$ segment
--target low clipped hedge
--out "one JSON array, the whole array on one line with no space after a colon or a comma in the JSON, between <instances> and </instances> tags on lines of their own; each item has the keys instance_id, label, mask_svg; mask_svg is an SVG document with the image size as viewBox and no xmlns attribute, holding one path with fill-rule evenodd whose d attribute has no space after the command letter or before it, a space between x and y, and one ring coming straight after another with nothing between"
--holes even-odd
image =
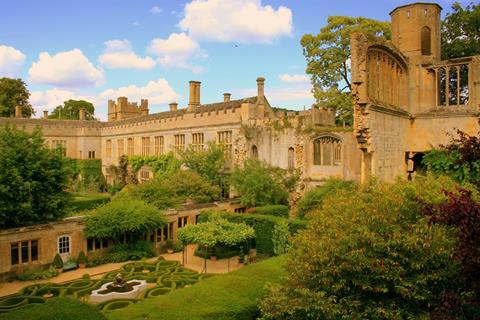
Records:
<instances>
[{"instance_id":1,"label":"low clipped hedge","mask_svg":"<svg viewBox=\"0 0 480 320\"><path fill-rule=\"evenodd\" d=\"M227 220L238 223L244 223L254 228L255 232L255 237L254 244L259 254L274 255L273 234L276 225L281 221L287 221L289 226L291 236L300 230L307 228L307 221L301 220L286 219L281 217L263 214L239 214L220 212L220 215ZM201 214L199 222L207 221L209 216L213 212L205 212Z\"/></svg>"},{"instance_id":2,"label":"low clipped hedge","mask_svg":"<svg viewBox=\"0 0 480 320\"><path fill-rule=\"evenodd\" d=\"M40 304L31 304L20 309L6 313L0 315L0 320L24 320L28 319L43 320L54 320L58 319L67 320L106 320L106 317L95 306L87 304L75 299L67 298L55 298Z\"/></svg>"},{"instance_id":3,"label":"low clipped hedge","mask_svg":"<svg viewBox=\"0 0 480 320\"><path fill-rule=\"evenodd\" d=\"M263 206L257 207L252 210L252 213L258 214L269 215L286 218L288 218L289 214L289 210L288 206L284 205L267 205Z\"/></svg>"}]
</instances>

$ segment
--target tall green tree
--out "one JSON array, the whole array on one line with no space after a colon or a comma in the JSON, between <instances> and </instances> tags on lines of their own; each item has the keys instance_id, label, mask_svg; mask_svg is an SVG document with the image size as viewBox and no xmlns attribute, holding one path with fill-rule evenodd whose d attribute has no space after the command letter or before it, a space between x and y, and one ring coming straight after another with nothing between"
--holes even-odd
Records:
<instances>
[{"instance_id":1,"label":"tall green tree","mask_svg":"<svg viewBox=\"0 0 480 320\"><path fill-rule=\"evenodd\" d=\"M446 59L478 55L480 54L480 3L474 4L473 2L463 8L461 4L457 2L452 5L452 12L448 13L442 24L442 33L441 37L442 43L442 59Z\"/></svg>"},{"instance_id":2,"label":"tall green tree","mask_svg":"<svg viewBox=\"0 0 480 320\"><path fill-rule=\"evenodd\" d=\"M10 126L0 127L0 228L15 227L54 220L62 217L69 195L65 190L68 184L69 171L67 161L61 156L61 150L52 150L45 147L40 130L36 128L31 134Z\"/></svg>"},{"instance_id":3,"label":"tall green tree","mask_svg":"<svg viewBox=\"0 0 480 320\"><path fill-rule=\"evenodd\" d=\"M29 102L30 94L26 84L23 80L19 79L14 79L3 77L5 78L0 78L0 117L9 117L15 115L15 106L19 105L23 107L22 110L22 115L25 117L29 117L35 113L32 107Z\"/></svg>"},{"instance_id":4,"label":"tall green tree","mask_svg":"<svg viewBox=\"0 0 480 320\"><path fill-rule=\"evenodd\" d=\"M328 24L321 29L318 35L306 34L302 37L301 42L303 49L303 53L307 61L307 66L306 70L307 74L311 75L311 80L313 87L312 91L316 100L319 105L328 107L334 109L339 123L353 124L353 104L351 95L350 58L350 34L353 32L361 32L367 35L383 37L389 40L390 36L390 23L378 21L361 17L332 16L328 18Z\"/></svg>"},{"instance_id":5,"label":"tall green tree","mask_svg":"<svg viewBox=\"0 0 480 320\"><path fill-rule=\"evenodd\" d=\"M49 116L49 118L54 119L61 119L78 120L80 111L81 108L85 108L85 120L95 120L94 115L95 108L92 103L84 100L74 100L70 99L70 100L65 101L63 105L57 106Z\"/></svg>"}]
</instances>

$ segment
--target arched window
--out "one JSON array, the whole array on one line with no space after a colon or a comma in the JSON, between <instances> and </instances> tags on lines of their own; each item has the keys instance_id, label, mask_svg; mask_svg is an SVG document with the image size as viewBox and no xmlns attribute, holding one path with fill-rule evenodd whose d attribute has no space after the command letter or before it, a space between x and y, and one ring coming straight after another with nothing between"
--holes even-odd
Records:
<instances>
[{"instance_id":1,"label":"arched window","mask_svg":"<svg viewBox=\"0 0 480 320\"><path fill-rule=\"evenodd\" d=\"M253 145L251 149L251 152L252 158L257 159L258 159L258 150L256 145Z\"/></svg>"},{"instance_id":2,"label":"arched window","mask_svg":"<svg viewBox=\"0 0 480 320\"><path fill-rule=\"evenodd\" d=\"M313 163L314 165L331 166L338 166L341 162L341 143L340 139L333 137L328 136L324 136L316 139L313 143L313 150L314 156Z\"/></svg>"},{"instance_id":3,"label":"arched window","mask_svg":"<svg viewBox=\"0 0 480 320\"><path fill-rule=\"evenodd\" d=\"M61 254L69 254L70 252L71 245L70 236L66 235L63 235L58 238L58 253Z\"/></svg>"},{"instance_id":4,"label":"arched window","mask_svg":"<svg viewBox=\"0 0 480 320\"><path fill-rule=\"evenodd\" d=\"M293 169L295 166L295 158L294 160L295 154L293 146L288 149L288 169Z\"/></svg>"},{"instance_id":5,"label":"arched window","mask_svg":"<svg viewBox=\"0 0 480 320\"><path fill-rule=\"evenodd\" d=\"M425 26L421 29L421 51L422 55L431 55L431 30L429 27Z\"/></svg>"}]
</instances>

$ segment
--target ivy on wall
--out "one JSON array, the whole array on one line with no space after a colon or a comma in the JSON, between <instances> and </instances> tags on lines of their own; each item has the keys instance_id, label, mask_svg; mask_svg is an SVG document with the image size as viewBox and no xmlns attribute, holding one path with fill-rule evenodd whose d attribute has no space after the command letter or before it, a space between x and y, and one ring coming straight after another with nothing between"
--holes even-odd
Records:
<instances>
[{"instance_id":1,"label":"ivy on wall","mask_svg":"<svg viewBox=\"0 0 480 320\"><path fill-rule=\"evenodd\" d=\"M96 192L100 191L104 191L106 187L106 182L102 172L102 165L100 159L69 159L72 174L71 183L71 188L75 191L92 191Z\"/></svg>"},{"instance_id":2,"label":"ivy on wall","mask_svg":"<svg viewBox=\"0 0 480 320\"><path fill-rule=\"evenodd\" d=\"M172 153L168 153L163 155L157 156L133 156L128 158L128 164L130 165L134 172L138 172L143 166L149 167L156 175L160 174L169 173L173 172L179 169L181 164L175 157Z\"/></svg>"}]
</instances>

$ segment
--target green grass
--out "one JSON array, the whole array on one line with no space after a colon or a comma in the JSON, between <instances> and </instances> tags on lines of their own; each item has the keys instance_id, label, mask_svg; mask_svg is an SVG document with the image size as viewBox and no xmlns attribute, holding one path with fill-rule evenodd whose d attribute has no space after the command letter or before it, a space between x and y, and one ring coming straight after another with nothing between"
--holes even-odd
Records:
<instances>
[{"instance_id":1,"label":"green grass","mask_svg":"<svg viewBox=\"0 0 480 320\"><path fill-rule=\"evenodd\" d=\"M284 261L283 257L275 257L243 268L228 274L218 275L205 279L191 287L175 290L168 294L147 299L117 311L113 311L106 314L109 319L120 320L151 319L172 320L183 319L194 320L213 319L217 320L236 319L255 319L258 315L257 300L263 296L265 284L278 282L283 274L282 265Z\"/></svg>"},{"instance_id":2,"label":"green grass","mask_svg":"<svg viewBox=\"0 0 480 320\"><path fill-rule=\"evenodd\" d=\"M110 201L110 195L103 193L76 193L71 201L68 205L68 209L67 209L70 214L75 213L81 211L92 209L99 205L106 203Z\"/></svg>"}]
</instances>

